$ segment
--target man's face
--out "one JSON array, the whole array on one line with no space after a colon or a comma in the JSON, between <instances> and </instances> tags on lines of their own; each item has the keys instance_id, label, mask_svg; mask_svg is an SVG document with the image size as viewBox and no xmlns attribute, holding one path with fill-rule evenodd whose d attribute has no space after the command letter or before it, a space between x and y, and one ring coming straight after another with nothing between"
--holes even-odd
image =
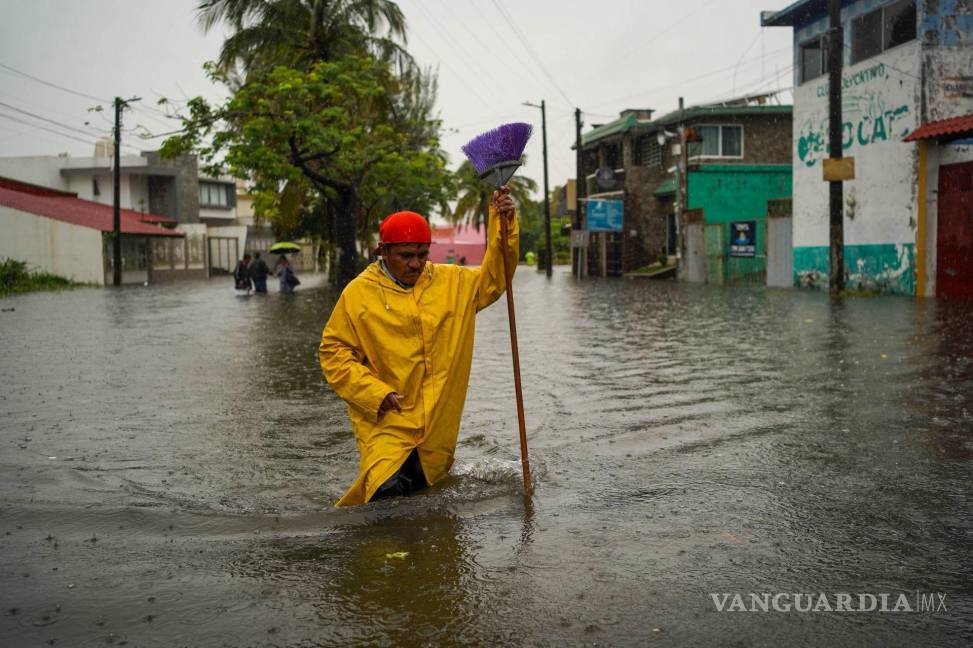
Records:
<instances>
[{"instance_id":1,"label":"man's face","mask_svg":"<svg viewBox=\"0 0 973 648\"><path fill-rule=\"evenodd\" d=\"M416 283L420 276L428 257L430 244L422 244L404 243L385 246L385 253L383 258L391 274L402 283L411 285Z\"/></svg>"}]
</instances>

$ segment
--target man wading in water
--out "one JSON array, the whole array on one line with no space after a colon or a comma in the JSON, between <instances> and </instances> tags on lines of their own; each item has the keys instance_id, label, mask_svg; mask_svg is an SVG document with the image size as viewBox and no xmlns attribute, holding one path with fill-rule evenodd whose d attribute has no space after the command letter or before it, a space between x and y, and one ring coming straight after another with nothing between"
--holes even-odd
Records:
<instances>
[{"instance_id":1,"label":"man wading in water","mask_svg":"<svg viewBox=\"0 0 973 648\"><path fill-rule=\"evenodd\" d=\"M506 186L493 193L490 209L488 244L481 268L427 263L432 234L425 218L413 212L398 212L387 217L380 227L380 261L371 264L345 288L324 329L318 355L326 379L338 395L346 401L360 456L360 471L357 479L336 505L341 506L360 504L386 497L411 494L443 479L452 465L471 367L476 313L496 301L504 291L505 281L500 235L500 217L509 220L508 266L515 269L519 253L519 236L514 203Z\"/></svg>"}]
</instances>

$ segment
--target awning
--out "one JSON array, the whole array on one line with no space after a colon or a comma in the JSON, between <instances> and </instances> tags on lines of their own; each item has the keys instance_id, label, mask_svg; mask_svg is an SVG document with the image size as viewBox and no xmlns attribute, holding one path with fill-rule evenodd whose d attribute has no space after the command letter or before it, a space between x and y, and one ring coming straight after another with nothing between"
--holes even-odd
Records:
<instances>
[{"instance_id":1,"label":"awning","mask_svg":"<svg viewBox=\"0 0 973 648\"><path fill-rule=\"evenodd\" d=\"M653 195L658 196L663 196L675 193L677 188L676 179L673 175L664 180L657 186L653 192Z\"/></svg>"},{"instance_id":2,"label":"awning","mask_svg":"<svg viewBox=\"0 0 973 648\"><path fill-rule=\"evenodd\" d=\"M958 139L967 136L973 135L973 114L932 122L923 125L904 138L903 141L908 142L932 139Z\"/></svg>"}]
</instances>

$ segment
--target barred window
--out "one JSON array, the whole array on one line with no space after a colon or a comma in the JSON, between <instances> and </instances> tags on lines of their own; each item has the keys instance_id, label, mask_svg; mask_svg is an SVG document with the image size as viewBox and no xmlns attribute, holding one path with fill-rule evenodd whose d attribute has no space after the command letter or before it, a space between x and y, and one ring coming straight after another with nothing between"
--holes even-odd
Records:
<instances>
[{"instance_id":1,"label":"barred window","mask_svg":"<svg viewBox=\"0 0 973 648\"><path fill-rule=\"evenodd\" d=\"M653 133L639 136L635 141L633 149L634 164L644 166L661 166L663 161L662 154L664 149L658 143L656 135Z\"/></svg>"},{"instance_id":2,"label":"barred window","mask_svg":"<svg viewBox=\"0 0 973 648\"><path fill-rule=\"evenodd\" d=\"M888 49L915 39L917 35L917 16L915 0L899 0L851 20L851 63L854 64L878 54Z\"/></svg>"}]
</instances>

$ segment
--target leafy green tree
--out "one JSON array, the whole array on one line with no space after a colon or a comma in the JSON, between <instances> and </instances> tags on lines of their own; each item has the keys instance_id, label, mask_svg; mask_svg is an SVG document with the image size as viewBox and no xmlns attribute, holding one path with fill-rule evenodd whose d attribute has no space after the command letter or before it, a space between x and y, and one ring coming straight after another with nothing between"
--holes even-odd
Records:
<instances>
[{"instance_id":1,"label":"leafy green tree","mask_svg":"<svg viewBox=\"0 0 973 648\"><path fill-rule=\"evenodd\" d=\"M449 219L453 225L464 223L475 228L483 228L485 240L487 235L489 205L493 192L492 188L478 177L471 163L466 159L457 170L455 178L455 189L458 195L455 207ZM530 178L516 174L508 183L511 196L522 208L530 202L530 194L538 188L536 182Z\"/></svg>"},{"instance_id":2,"label":"leafy green tree","mask_svg":"<svg viewBox=\"0 0 973 648\"><path fill-rule=\"evenodd\" d=\"M285 67L251 71L245 84L223 103L215 106L198 97L190 101L183 132L165 141L162 153L170 155L196 149L211 174L226 168L236 177L250 177L261 200L280 194L279 206L302 194L302 184L310 186L318 198L328 202L319 212L332 216L334 237L339 252L337 280L342 286L356 276L358 269L359 215L396 205L407 206L443 204L448 198L449 181L435 126L411 124L409 88L393 75L387 63L368 57L349 56L332 62L317 62L306 71ZM215 81L226 82L225 73L210 65L209 71Z\"/></svg>"}]
</instances>

